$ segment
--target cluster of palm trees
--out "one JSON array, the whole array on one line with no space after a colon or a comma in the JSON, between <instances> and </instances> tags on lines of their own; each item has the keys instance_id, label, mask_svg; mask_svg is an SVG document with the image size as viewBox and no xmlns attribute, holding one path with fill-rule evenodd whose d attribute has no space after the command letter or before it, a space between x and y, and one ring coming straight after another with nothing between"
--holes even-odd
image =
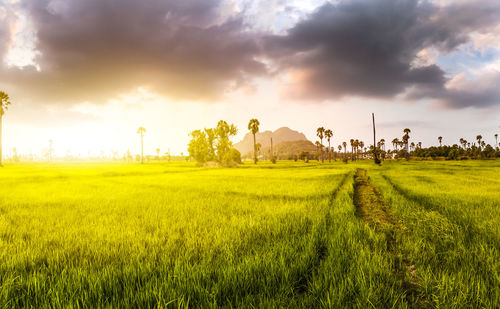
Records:
<instances>
[{"instance_id":1,"label":"cluster of palm trees","mask_svg":"<svg viewBox=\"0 0 500 309\"><path fill-rule=\"evenodd\" d=\"M325 148L328 155L328 159L330 163L331 161L331 154L332 150L331 143L331 139L333 136L333 131L330 129L326 129L323 127L319 127L316 132L318 137L321 141L316 141L315 144L317 146L319 154L320 154L321 161L324 162L325 158L323 149ZM323 138L327 138L326 139L328 143L328 147L327 148L323 145Z\"/></svg>"}]
</instances>

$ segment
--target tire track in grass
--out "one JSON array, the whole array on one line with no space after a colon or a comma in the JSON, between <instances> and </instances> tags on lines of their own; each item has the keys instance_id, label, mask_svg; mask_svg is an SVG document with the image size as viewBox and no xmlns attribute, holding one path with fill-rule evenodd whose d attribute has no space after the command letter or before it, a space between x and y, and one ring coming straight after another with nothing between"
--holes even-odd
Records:
<instances>
[{"instance_id":1,"label":"tire track in grass","mask_svg":"<svg viewBox=\"0 0 500 309\"><path fill-rule=\"evenodd\" d=\"M394 272L397 278L401 280L403 289L405 290L405 299L412 307L419 308L424 308L428 306L428 302L423 297L419 290L419 284L417 279L415 266L406 258L402 254L401 250L398 246L396 240L396 235L402 232L403 226L397 219L388 206L379 190L372 184L364 169L357 169L354 178L353 188L354 188L353 202L356 208L356 215L364 222L378 232L385 235L389 257L393 260L394 268Z\"/></svg>"},{"instance_id":2,"label":"tire track in grass","mask_svg":"<svg viewBox=\"0 0 500 309\"><path fill-rule=\"evenodd\" d=\"M398 193L408 200L415 202L426 210L435 211L455 224L463 230L466 241L470 243L474 242L479 238L491 246L498 246L500 239L491 234L489 231L479 228L472 217L467 217L460 213L452 209L444 209L440 207L431 198L411 192L410 190L404 188L396 183L388 176L384 174L381 174L382 178Z\"/></svg>"},{"instance_id":3,"label":"tire track in grass","mask_svg":"<svg viewBox=\"0 0 500 309\"><path fill-rule=\"evenodd\" d=\"M312 245L314 249L315 254L312 261L307 270L294 285L293 290L296 292L297 296L303 295L309 292L311 279L322 263L328 256L328 250L326 238L327 236L323 234L321 235L314 235L314 241ZM346 185L348 181L352 175L352 172L346 172L342 177L340 181L333 191L329 195L328 206L332 207L335 200L338 194ZM331 227L333 218L331 216L329 212L325 218L325 226L326 232Z\"/></svg>"}]
</instances>

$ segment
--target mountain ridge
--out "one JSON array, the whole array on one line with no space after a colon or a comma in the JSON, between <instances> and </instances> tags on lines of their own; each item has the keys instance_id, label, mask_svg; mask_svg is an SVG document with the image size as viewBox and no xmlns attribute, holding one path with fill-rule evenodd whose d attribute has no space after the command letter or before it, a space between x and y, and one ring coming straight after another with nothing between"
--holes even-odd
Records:
<instances>
[{"instance_id":1,"label":"mountain ridge","mask_svg":"<svg viewBox=\"0 0 500 309\"><path fill-rule=\"evenodd\" d=\"M270 147L271 143L271 137L273 140L273 145L277 145L282 142L299 141L303 140L305 141L309 141L303 133L289 128L285 126L286 127L281 127L273 131L268 130L256 133L256 142L261 144L262 148ZM242 140L233 146L243 155L253 151L253 136L251 131L244 136Z\"/></svg>"}]
</instances>

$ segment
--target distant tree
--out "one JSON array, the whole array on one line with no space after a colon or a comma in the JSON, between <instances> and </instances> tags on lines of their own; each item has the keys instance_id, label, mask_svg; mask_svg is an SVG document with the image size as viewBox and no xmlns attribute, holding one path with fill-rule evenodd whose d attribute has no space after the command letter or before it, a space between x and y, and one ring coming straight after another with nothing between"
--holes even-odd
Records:
<instances>
[{"instance_id":1,"label":"distant tree","mask_svg":"<svg viewBox=\"0 0 500 309\"><path fill-rule=\"evenodd\" d=\"M332 130L328 129L324 131L324 134L327 139L328 143L328 157L330 163L331 161L331 156L330 154L331 150L330 141L333 134Z\"/></svg>"},{"instance_id":2,"label":"distant tree","mask_svg":"<svg viewBox=\"0 0 500 309\"><path fill-rule=\"evenodd\" d=\"M320 141L316 141L315 144L317 148L317 155L316 157L318 161L321 160L321 148L322 146Z\"/></svg>"},{"instance_id":3,"label":"distant tree","mask_svg":"<svg viewBox=\"0 0 500 309\"><path fill-rule=\"evenodd\" d=\"M216 134L217 138L216 146L217 154L217 160L224 165L228 165L232 162L231 157L230 150L232 147L232 143L230 140L231 137L237 134L237 128L232 124L228 124L225 120L220 120L217 125L215 129Z\"/></svg>"},{"instance_id":4,"label":"distant tree","mask_svg":"<svg viewBox=\"0 0 500 309\"><path fill-rule=\"evenodd\" d=\"M476 138L476 139L478 142L479 149L481 152L481 143L482 137L481 135L477 135Z\"/></svg>"},{"instance_id":5,"label":"distant tree","mask_svg":"<svg viewBox=\"0 0 500 309\"><path fill-rule=\"evenodd\" d=\"M404 133L403 138L403 142L405 146L406 153L405 154L407 162L409 159L409 140L410 138L409 133L411 133L411 130L409 128L405 128L403 131Z\"/></svg>"},{"instance_id":6,"label":"distant tree","mask_svg":"<svg viewBox=\"0 0 500 309\"><path fill-rule=\"evenodd\" d=\"M322 145L323 147L323 143L322 141L324 137L325 129L324 127L319 127L317 130L317 135L320 139L320 153L322 162L324 162L323 152Z\"/></svg>"},{"instance_id":7,"label":"distant tree","mask_svg":"<svg viewBox=\"0 0 500 309\"><path fill-rule=\"evenodd\" d=\"M359 141L359 146L362 152L363 152L363 149L365 149L364 152L366 152L366 149L364 147L364 142L363 141ZM361 156L364 157L364 156L365 155Z\"/></svg>"},{"instance_id":8,"label":"distant tree","mask_svg":"<svg viewBox=\"0 0 500 309\"><path fill-rule=\"evenodd\" d=\"M398 150L398 146L399 142L398 138L394 138L392 141L393 147L396 151Z\"/></svg>"},{"instance_id":9,"label":"distant tree","mask_svg":"<svg viewBox=\"0 0 500 309\"><path fill-rule=\"evenodd\" d=\"M140 134L141 140L141 164L145 163L144 162L143 149L143 140L144 134L146 131L147 130L143 127L141 125L138 129L137 133Z\"/></svg>"},{"instance_id":10,"label":"distant tree","mask_svg":"<svg viewBox=\"0 0 500 309\"><path fill-rule=\"evenodd\" d=\"M0 91L0 167L2 167L2 120L3 116L8 109L8 106L11 105L10 99L7 93Z\"/></svg>"},{"instance_id":11,"label":"distant tree","mask_svg":"<svg viewBox=\"0 0 500 309\"><path fill-rule=\"evenodd\" d=\"M351 160L354 161L354 141L355 143L354 139L350 139L351 153Z\"/></svg>"},{"instance_id":12,"label":"distant tree","mask_svg":"<svg viewBox=\"0 0 500 309\"><path fill-rule=\"evenodd\" d=\"M160 148L156 148L157 157L159 160L160 156Z\"/></svg>"},{"instance_id":13,"label":"distant tree","mask_svg":"<svg viewBox=\"0 0 500 309\"><path fill-rule=\"evenodd\" d=\"M499 146L498 141L498 134L494 134L495 140L495 148L498 149L498 144Z\"/></svg>"},{"instance_id":14,"label":"distant tree","mask_svg":"<svg viewBox=\"0 0 500 309\"><path fill-rule=\"evenodd\" d=\"M440 146L441 148L442 146L442 138L443 140L442 136L439 136L438 139Z\"/></svg>"},{"instance_id":15,"label":"distant tree","mask_svg":"<svg viewBox=\"0 0 500 309\"><path fill-rule=\"evenodd\" d=\"M358 153L359 141L360 140L356 139L354 141L355 157L354 155L356 161L358 158Z\"/></svg>"},{"instance_id":16,"label":"distant tree","mask_svg":"<svg viewBox=\"0 0 500 309\"><path fill-rule=\"evenodd\" d=\"M215 147L215 143L217 136L216 137L216 132L214 128L210 128L208 129L204 129L206 136L208 148L208 152L207 161L211 161L215 160L215 154L216 152Z\"/></svg>"},{"instance_id":17,"label":"distant tree","mask_svg":"<svg viewBox=\"0 0 500 309\"><path fill-rule=\"evenodd\" d=\"M404 133L403 137L403 141L405 145L406 150L408 153L408 147L409 137L410 139L409 133L411 133L411 130L409 128L405 128L403 131Z\"/></svg>"},{"instance_id":18,"label":"distant tree","mask_svg":"<svg viewBox=\"0 0 500 309\"><path fill-rule=\"evenodd\" d=\"M260 122L256 119L255 118L250 120L248 126L248 130L250 130L253 135L254 153L254 164L257 164L257 158L256 139L256 133L259 132L259 128Z\"/></svg>"}]
</instances>

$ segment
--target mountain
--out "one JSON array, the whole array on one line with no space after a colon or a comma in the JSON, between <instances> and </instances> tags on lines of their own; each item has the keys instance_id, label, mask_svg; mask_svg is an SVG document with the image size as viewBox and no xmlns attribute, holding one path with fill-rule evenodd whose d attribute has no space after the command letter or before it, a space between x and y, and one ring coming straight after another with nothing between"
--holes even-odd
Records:
<instances>
[{"instance_id":1,"label":"mountain","mask_svg":"<svg viewBox=\"0 0 500 309\"><path fill-rule=\"evenodd\" d=\"M317 152L317 148L311 141L307 140L297 140L295 141L286 141L282 142L277 145L273 145L273 152L279 160L293 159L295 155L298 156L303 152L308 152L311 156ZM263 155L265 159L270 159L270 147L266 147L261 150L261 154Z\"/></svg>"},{"instance_id":2,"label":"mountain","mask_svg":"<svg viewBox=\"0 0 500 309\"><path fill-rule=\"evenodd\" d=\"M308 141L306 137L303 133L293 130L287 127L282 127L273 132L269 131L258 132L256 135L256 142L261 144L262 149L269 147L271 142L271 137L273 140L273 145L277 145L283 142L298 141ZM235 144L234 147L243 155L253 152L253 136L251 133L247 133L244 137L243 140Z\"/></svg>"}]
</instances>

